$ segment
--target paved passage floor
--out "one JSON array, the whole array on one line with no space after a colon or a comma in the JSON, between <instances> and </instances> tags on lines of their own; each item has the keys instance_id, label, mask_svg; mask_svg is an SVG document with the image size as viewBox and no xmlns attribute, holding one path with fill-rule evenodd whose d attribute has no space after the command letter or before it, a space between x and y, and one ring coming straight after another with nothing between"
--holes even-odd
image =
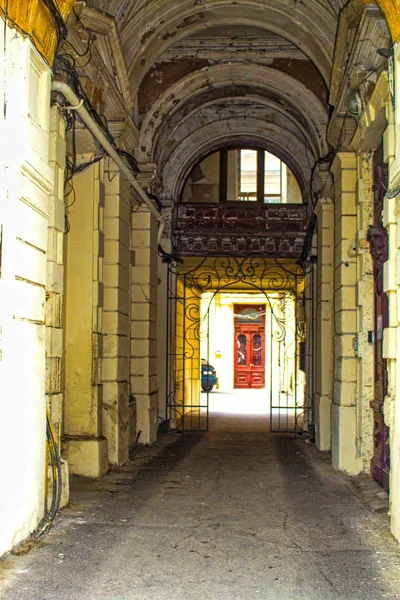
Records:
<instances>
[{"instance_id":1,"label":"paved passage floor","mask_svg":"<svg viewBox=\"0 0 400 600\"><path fill-rule=\"evenodd\" d=\"M398 543L389 535L387 517L372 513L356 495L348 479L331 468L327 457L300 439L270 435L260 432L223 432L216 430L206 434L166 435L151 448L138 448L127 465L110 473L101 481L89 482L79 479L74 482L70 507L62 511L49 535L24 556L10 556L0 563L0 598L6 600L259 600L307 599L315 600L400 598L400 553Z\"/></svg>"}]
</instances>

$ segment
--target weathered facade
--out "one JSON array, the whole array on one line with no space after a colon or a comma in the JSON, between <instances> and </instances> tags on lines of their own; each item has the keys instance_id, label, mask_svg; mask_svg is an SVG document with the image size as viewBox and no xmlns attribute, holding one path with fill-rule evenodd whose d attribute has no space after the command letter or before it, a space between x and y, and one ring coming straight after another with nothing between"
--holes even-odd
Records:
<instances>
[{"instance_id":1,"label":"weathered facade","mask_svg":"<svg viewBox=\"0 0 400 600\"><path fill-rule=\"evenodd\" d=\"M58 502L68 503L68 473L100 478L113 465L123 465L134 442L153 444L161 420L185 416L189 408L201 407L200 392L200 339L196 327L187 332L187 306L200 315L204 298L247 304L267 305L277 297L282 315L290 304L296 326L286 392L303 394L301 430L314 436L318 449L331 452L333 466L349 473L369 472L390 491L391 532L400 540L400 392L397 383L400 354L398 304L400 280L399 251L400 146L399 3L394 0L308 0L300 4L291 0L89 1L29 0L1 4L1 76L0 331L1 462L0 555L40 532L54 516L54 504L47 506L47 481L57 481ZM212 340L210 362L218 361L222 349L234 350ZM243 191L240 177L254 174L254 186ZM270 191L270 174L279 172L279 191ZM242 150L251 150L255 166L247 168ZM279 167L269 173L266 162L272 154ZM235 312L220 309L233 322ZM48 461L46 439L54 450Z\"/></svg>"}]
</instances>

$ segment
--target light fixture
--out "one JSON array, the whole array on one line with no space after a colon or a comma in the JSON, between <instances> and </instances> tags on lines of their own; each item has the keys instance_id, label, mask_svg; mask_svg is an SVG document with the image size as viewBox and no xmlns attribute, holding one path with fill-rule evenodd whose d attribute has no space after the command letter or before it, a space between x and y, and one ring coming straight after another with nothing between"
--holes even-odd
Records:
<instances>
[{"instance_id":1,"label":"light fixture","mask_svg":"<svg viewBox=\"0 0 400 600\"><path fill-rule=\"evenodd\" d=\"M349 94L346 99L346 107L348 112L353 116L359 116L362 111L362 107L361 98L359 94L356 90L352 90Z\"/></svg>"}]
</instances>

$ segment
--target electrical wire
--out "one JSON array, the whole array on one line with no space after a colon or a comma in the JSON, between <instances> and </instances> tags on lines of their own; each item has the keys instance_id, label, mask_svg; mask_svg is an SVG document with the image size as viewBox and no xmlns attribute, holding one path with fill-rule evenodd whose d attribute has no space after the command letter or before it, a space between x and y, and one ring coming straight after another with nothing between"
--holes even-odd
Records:
<instances>
[{"instance_id":1,"label":"electrical wire","mask_svg":"<svg viewBox=\"0 0 400 600\"><path fill-rule=\"evenodd\" d=\"M110 143L117 152L127 160L134 173L138 173L138 166L136 161L132 154L119 148L116 143L107 126L103 120L105 117L97 112L92 105L80 81L77 69L78 67L75 59L71 54L67 53L62 54L58 53L55 58L53 67L53 71L55 75L60 77L67 82L74 91L78 97L83 98L84 104L90 115L99 126Z\"/></svg>"},{"instance_id":2,"label":"electrical wire","mask_svg":"<svg viewBox=\"0 0 400 600\"><path fill-rule=\"evenodd\" d=\"M66 40L68 33L67 28L62 17L62 16L53 0L43 0L45 4L53 18L55 23L57 35L57 49L64 40Z\"/></svg>"},{"instance_id":3,"label":"electrical wire","mask_svg":"<svg viewBox=\"0 0 400 600\"><path fill-rule=\"evenodd\" d=\"M68 34L66 26L62 16L53 0L42 0L53 18L55 24L57 39L56 51L60 46L66 39ZM20 24L11 18L8 13L8 3L7 1L5 11L5 23L11 24L20 32L25 36L28 37L37 50L40 52L35 39L31 34L31 33L21 28Z\"/></svg>"},{"instance_id":4,"label":"electrical wire","mask_svg":"<svg viewBox=\"0 0 400 600\"><path fill-rule=\"evenodd\" d=\"M346 120L342 119L342 126L339 135L338 141L334 149L332 146L330 150L324 157L316 161L312 170L310 181L310 200L311 198L313 212L307 227L306 235L303 246L300 262L302 264L306 264L309 251L311 247L315 228L317 222L317 218L314 212L314 210L318 201L319 197L324 195L327 183L326 182L319 195L314 190L312 186L315 172L320 163L329 163L331 164L342 143L344 137ZM334 180L329 191L329 194L334 186ZM353 117L357 123L357 119Z\"/></svg>"},{"instance_id":5,"label":"electrical wire","mask_svg":"<svg viewBox=\"0 0 400 600\"><path fill-rule=\"evenodd\" d=\"M32 534L32 540L36 542L48 533L52 526L55 517L59 509L62 493L62 481L61 460L57 444L53 427L48 410L46 410L46 425L47 447L49 461L51 470L52 486L52 491L50 509L48 509L47 500L47 486L45 486L46 493L45 502L45 515L43 521L39 526ZM48 476L47 461L45 476L47 481Z\"/></svg>"},{"instance_id":6,"label":"electrical wire","mask_svg":"<svg viewBox=\"0 0 400 600\"><path fill-rule=\"evenodd\" d=\"M82 99L85 107L93 119L100 128L116 152L126 160L130 167L133 173L137 174L139 170L137 162L132 154L119 148L108 128L106 116L98 113L91 103L81 83L77 69L80 68L76 61L75 57L69 52L58 52L55 57L53 67L53 71L54 75L59 77L69 85L78 97ZM73 185L73 179L74 175L78 174L91 165L101 160L106 154L104 149L95 141L98 148L98 152L94 154L90 160L77 165L76 156L76 120L81 118L65 104L65 99L58 97L59 99L56 103L61 109L66 120L66 131L72 131L72 152L67 157L65 170L64 187L64 197L68 198L71 193L73 194L73 200L66 208L70 208L76 201L75 191ZM68 44L76 54L82 58L87 54L91 54L91 49L94 43L95 37L89 38L88 45L84 53L79 53L69 41ZM68 234L70 230L70 225L67 214L65 216L65 233ZM77 19L80 18L75 12ZM160 205L159 200L156 201Z\"/></svg>"}]
</instances>

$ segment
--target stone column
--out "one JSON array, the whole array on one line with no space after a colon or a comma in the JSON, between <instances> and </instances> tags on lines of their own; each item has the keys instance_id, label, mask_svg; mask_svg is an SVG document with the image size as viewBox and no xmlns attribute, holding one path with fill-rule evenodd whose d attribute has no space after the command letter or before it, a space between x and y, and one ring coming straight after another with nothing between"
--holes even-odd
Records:
<instances>
[{"instance_id":1,"label":"stone column","mask_svg":"<svg viewBox=\"0 0 400 600\"><path fill-rule=\"evenodd\" d=\"M104 233L105 238L103 278L104 286L102 379L103 387L103 432L108 442L108 457L111 464L121 465L129 459L129 405L130 385L129 378L130 356L130 270L131 262L130 239L131 189L109 159L106 164L106 171L104 180L105 188Z\"/></svg>"},{"instance_id":2,"label":"stone column","mask_svg":"<svg viewBox=\"0 0 400 600\"><path fill-rule=\"evenodd\" d=\"M333 389L333 308L332 299L334 295L334 206L332 200L323 198L318 201L315 210L318 219L317 232L318 245L317 249L316 288L316 347L313 351L317 353L315 364L315 428L316 444L319 450L331 450L331 420Z\"/></svg>"},{"instance_id":3,"label":"stone column","mask_svg":"<svg viewBox=\"0 0 400 600\"><path fill-rule=\"evenodd\" d=\"M131 226L131 247L135 254L135 265L132 269L131 338L131 363L130 370L131 392L136 400L136 430L141 432L139 442L150 444L157 440L158 414L157 345L157 265L158 261L157 246L157 222L147 208L142 208L132 213Z\"/></svg>"},{"instance_id":4,"label":"stone column","mask_svg":"<svg viewBox=\"0 0 400 600\"><path fill-rule=\"evenodd\" d=\"M159 395L159 416L163 419L168 417L166 409L167 390L172 382L167 381L167 351L171 343L171 337L174 324L173 303L172 298L168 299L168 295L172 296L172 290L167 288L169 284L172 288L176 277L170 272L168 265L159 255L158 259L157 302L157 347L158 367L157 371ZM166 220L165 234L160 243L165 252L170 253L172 249L172 245L170 239L170 230L171 210L163 210L163 215ZM171 378L171 372L168 377ZM167 335L169 339L167 343ZM170 359L168 356L168 364Z\"/></svg>"},{"instance_id":5,"label":"stone column","mask_svg":"<svg viewBox=\"0 0 400 600\"><path fill-rule=\"evenodd\" d=\"M104 204L103 161L89 167L73 179L75 200L68 210L69 230L67 237L65 310L66 314L65 341L65 427L67 454L70 472L92 477L102 476L108 470L107 440L102 434L102 388L101 377L103 288L102 279L104 247L103 220ZM92 155L78 157L82 160L89 160Z\"/></svg>"},{"instance_id":6,"label":"stone column","mask_svg":"<svg viewBox=\"0 0 400 600\"><path fill-rule=\"evenodd\" d=\"M356 188L357 173L355 153L337 153L332 166L335 182L335 209L334 213L335 229L335 337L334 386L332 413L332 462L333 466L351 473L358 473L362 467L362 463L357 453L356 441L357 431L357 360L354 348L354 341L357 331L357 304L356 300L357 278L357 265L354 247L357 231Z\"/></svg>"}]
</instances>

